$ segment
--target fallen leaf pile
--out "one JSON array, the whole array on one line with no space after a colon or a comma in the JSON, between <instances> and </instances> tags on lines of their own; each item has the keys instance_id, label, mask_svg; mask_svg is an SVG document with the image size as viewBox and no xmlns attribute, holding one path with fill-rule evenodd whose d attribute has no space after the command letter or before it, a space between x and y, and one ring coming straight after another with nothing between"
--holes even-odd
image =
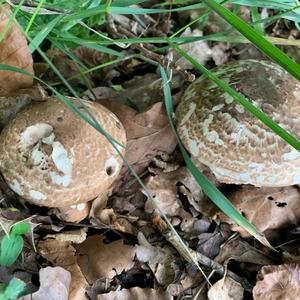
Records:
<instances>
[{"instance_id":1,"label":"fallen leaf pile","mask_svg":"<svg viewBox=\"0 0 300 300\"><path fill-rule=\"evenodd\" d=\"M170 84L175 107L185 88L184 80L194 78L193 65L173 50L168 50L167 60L153 50L154 44L132 44L117 53L117 44L110 49L116 56L82 46L70 49L75 60L55 48L47 50L48 57L70 84L81 92L83 98L103 104L117 116L126 130L127 142L125 157L143 182L144 188L135 179L128 167L124 164L117 180L107 191L88 203L49 209L25 203L11 191L4 181L0 179L0 239L7 234L14 223L26 219L30 225L30 232L25 235L22 255L11 267L0 266L0 288L14 278L18 281L26 284L27 290L19 299L48 300L146 300L150 299L169 300L185 299L234 300L249 299L262 300L275 299L292 300L300 298L300 252L299 244L300 198L299 187L262 188L220 184L208 168L195 161L197 166L232 202L241 213L268 237L277 252L257 244L247 231L233 222L212 204L189 171L177 146L177 140L171 129L165 110L162 82L156 67L141 59L139 53L149 54L151 59L174 70ZM40 61L34 63L25 37L17 24L11 18L12 12L8 4L0 4L0 63L15 67L40 77L48 83L56 83L58 78L48 65ZM176 24L190 19L194 20L202 14L202 10L178 11L176 21L169 14L149 15L140 14L138 19L129 15L107 14L106 30L112 38L163 37L175 32ZM50 91L39 85L29 76L16 72L0 70L0 130L25 106L34 101L44 101ZM259 55L247 45L198 41L191 43L183 43L180 47L202 64L210 66L221 64L233 58L238 59ZM212 13L202 30L188 28L181 34L181 38L201 36L231 29L217 14ZM244 20L249 20L251 14L249 8L241 7L239 14ZM142 2L142 8L151 8L157 1ZM105 68L98 66L112 60L117 60ZM173 227L168 227L165 216Z\"/></svg>"}]
</instances>

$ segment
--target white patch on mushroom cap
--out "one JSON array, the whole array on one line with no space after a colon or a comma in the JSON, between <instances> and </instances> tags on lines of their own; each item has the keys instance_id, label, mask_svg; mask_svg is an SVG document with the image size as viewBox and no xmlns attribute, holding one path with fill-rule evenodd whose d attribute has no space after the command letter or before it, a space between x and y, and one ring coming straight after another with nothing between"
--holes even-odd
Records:
<instances>
[{"instance_id":1,"label":"white patch on mushroom cap","mask_svg":"<svg viewBox=\"0 0 300 300\"><path fill-rule=\"evenodd\" d=\"M53 143L55 138L55 134L52 132L48 137L44 137L42 140L43 143L45 144L52 145Z\"/></svg>"},{"instance_id":2,"label":"white patch on mushroom cap","mask_svg":"<svg viewBox=\"0 0 300 300\"><path fill-rule=\"evenodd\" d=\"M35 123L37 124L28 127L21 133L21 137L20 142L26 147L32 146L40 140L44 138L49 136L53 131L53 127L51 125L44 123Z\"/></svg>"},{"instance_id":3,"label":"white patch on mushroom cap","mask_svg":"<svg viewBox=\"0 0 300 300\"><path fill-rule=\"evenodd\" d=\"M224 94L225 102L227 104L231 104L234 100L234 98L227 93Z\"/></svg>"},{"instance_id":4,"label":"white patch on mushroom cap","mask_svg":"<svg viewBox=\"0 0 300 300\"><path fill-rule=\"evenodd\" d=\"M293 93L294 97L299 101L300 101L300 91L298 87Z\"/></svg>"},{"instance_id":5,"label":"white patch on mushroom cap","mask_svg":"<svg viewBox=\"0 0 300 300\"><path fill-rule=\"evenodd\" d=\"M47 198L44 194L38 191L34 190L30 190L29 193L31 197L35 200L46 200Z\"/></svg>"},{"instance_id":6,"label":"white patch on mushroom cap","mask_svg":"<svg viewBox=\"0 0 300 300\"><path fill-rule=\"evenodd\" d=\"M300 152L295 149L293 149L293 150L289 152L282 155L281 158L284 160L292 160L296 159L300 156Z\"/></svg>"},{"instance_id":7,"label":"white patch on mushroom cap","mask_svg":"<svg viewBox=\"0 0 300 300\"><path fill-rule=\"evenodd\" d=\"M190 118L191 116L194 112L197 106L196 103L192 102L190 103L189 104L189 109L185 116L183 118L180 124L181 125L185 124Z\"/></svg>"},{"instance_id":8,"label":"white patch on mushroom cap","mask_svg":"<svg viewBox=\"0 0 300 300\"><path fill-rule=\"evenodd\" d=\"M24 194L21 188L21 186L19 182L15 179L12 179L14 180L10 183L9 184L10 188L17 194L20 196L22 196Z\"/></svg>"},{"instance_id":9,"label":"white patch on mushroom cap","mask_svg":"<svg viewBox=\"0 0 300 300\"><path fill-rule=\"evenodd\" d=\"M222 108L226 105L222 103L220 104L219 104L213 107L212 110L213 111L218 111L222 109Z\"/></svg>"},{"instance_id":10,"label":"white patch on mushroom cap","mask_svg":"<svg viewBox=\"0 0 300 300\"><path fill-rule=\"evenodd\" d=\"M293 184L300 184L300 168L298 168L295 175L293 177Z\"/></svg>"},{"instance_id":11,"label":"white patch on mushroom cap","mask_svg":"<svg viewBox=\"0 0 300 300\"><path fill-rule=\"evenodd\" d=\"M199 153L199 148L198 144L196 140L190 138L189 132L186 126L183 126L182 129L182 136L186 139L187 143L188 147L187 145L189 151L193 156L197 157Z\"/></svg>"},{"instance_id":12,"label":"white patch on mushroom cap","mask_svg":"<svg viewBox=\"0 0 300 300\"><path fill-rule=\"evenodd\" d=\"M36 144L31 152L31 156L32 162L36 165L38 165L42 163L44 156L44 154L40 151L39 146L40 146L38 143L37 146Z\"/></svg>"},{"instance_id":13,"label":"white patch on mushroom cap","mask_svg":"<svg viewBox=\"0 0 300 300\"><path fill-rule=\"evenodd\" d=\"M86 205L86 203L81 203L76 205L76 209L79 211L83 211L85 209Z\"/></svg>"},{"instance_id":14,"label":"white patch on mushroom cap","mask_svg":"<svg viewBox=\"0 0 300 300\"><path fill-rule=\"evenodd\" d=\"M264 170L265 168L265 164L261 163L251 163L250 162L249 167L254 169L258 172L260 172Z\"/></svg>"},{"instance_id":15,"label":"white patch on mushroom cap","mask_svg":"<svg viewBox=\"0 0 300 300\"><path fill-rule=\"evenodd\" d=\"M119 151L120 152L122 153L122 150L125 148L123 147L118 144L114 142L113 142L115 146ZM113 147L113 154L119 154L117 150Z\"/></svg>"},{"instance_id":16,"label":"white patch on mushroom cap","mask_svg":"<svg viewBox=\"0 0 300 300\"><path fill-rule=\"evenodd\" d=\"M107 175L112 176L114 176L118 170L119 168L119 164L115 157L113 156L111 157L107 160L105 162L105 168Z\"/></svg>"},{"instance_id":17,"label":"white patch on mushroom cap","mask_svg":"<svg viewBox=\"0 0 300 300\"><path fill-rule=\"evenodd\" d=\"M49 173L53 183L57 184L61 184L66 187L67 186L71 183L72 169L72 163L70 159L66 150L60 142L56 141L57 142L53 142L53 148L51 156L54 163L57 169L63 173L65 174L62 176L53 171Z\"/></svg>"},{"instance_id":18,"label":"white patch on mushroom cap","mask_svg":"<svg viewBox=\"0 0 300 300\"><path fill-rule=\"evenodd\" d=\"M218 134L215 130L209 131L209 127L213 120L213 116L214 115L210 114L207 119L204 120L203 125L203 131L204 135L207 139L209 142L213 142L218 145L224 145L224 142L220 139Z\"/></svg>"},{"instance_id":19,"label":"white patch on mushroom cap","mask_svg":"<svg viewBox=\"0 0 300 300\"><path fill-rule=\"evenodd\" d=\"M237 104L236 103L235 108L239 113L244 113L245 111L243 106L239 104Z\"/></svg>"}]
</instances>

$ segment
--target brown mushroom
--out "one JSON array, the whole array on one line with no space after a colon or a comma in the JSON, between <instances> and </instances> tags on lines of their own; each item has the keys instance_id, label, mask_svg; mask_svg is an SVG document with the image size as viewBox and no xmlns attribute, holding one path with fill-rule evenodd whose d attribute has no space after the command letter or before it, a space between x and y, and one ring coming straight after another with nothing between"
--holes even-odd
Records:
<instances>
[{"instance_id":1,"label":"brown mushroom","mask_svg":"<svg viewBox=\"0 0 300 300\"><path fill-rule=\"evenodd\" d=\"M106 191L112 184L121 169L122 161L117 152L107 139L60 101L55 98L50 98L46 101L33 103L18 114L4 129L0 135L0 170L5 180L11 188L14 191L26 201L42 206L55 207L65 207L89 201ZM124 128L114 114L100 104L84 101L86 106L106 131L118 142L125 146L126 138ZM75 100L69 99L72 103L83 109ZM123 154L125 149L117 145Z\"/></svg>"},{"instance_id":2,"label":"brown mushroom","mask_svg":"<svg viewBox=\"0 0 300 300\"><path fill-rule=\"evenodd\" d=\"M243 184L251 184L257 186L286 186L300 183L300 153L290 146L246 110L208 78L202 76L191 84L185 92L176 112L178 132L185 146L194 157L210 168L219 181L226 183ZM300 135L300 84L290 75L278 66L268 61L244 60L223 65L214 70L215 74L242 94L254 105L285 129L299 139Z\"/></svg>"}]
</instances>

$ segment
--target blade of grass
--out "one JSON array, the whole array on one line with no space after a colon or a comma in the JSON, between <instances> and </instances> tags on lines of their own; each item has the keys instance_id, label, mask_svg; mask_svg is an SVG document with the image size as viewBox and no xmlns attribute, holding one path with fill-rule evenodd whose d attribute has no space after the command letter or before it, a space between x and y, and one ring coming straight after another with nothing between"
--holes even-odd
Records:
<instances>
[{"instance_id":1,"label":"blade of grass","mask_svg":"<svg viewBox=\"0 0 300 300\"><path fill-rule=\"evenodd\" d=\"M206 178L198 169L191 160L183 145L180 140L175 128L173 120L173 115L174 115L172 98L167 76L165 71L161 65L159 67L161 75L163 82L163 87L165 103L167 113L170 125L178 141L180 149L188 168L193 176L204 192L223 212L235 222L246 230L252 235L259 241L266 246L272 249L274 249L262 233L244 217L240 214L228 199Z\"/></svg>"},{"instance_id":2,"label":"blade of grass","mask_svg":"<svg viewBox=\"0 0 300 300\"><path fill-rule=\"evenodd\" d=\"M291 59L283 52L258 33L249 25L230 11L224 7L213 0L203 0L204 3L218 14L248 39L259 49L286 70L297 79L300 80L300 66Z\"/></svg>"},{"instance_id":3,"label":"blade of grass","mask_svg":"<svg viewBox=\"0 0 300 300\"><path fill-rule=\"evenodd\" d=\"M40 10L42 6L45 1L46 0L41 0L38 4L31 18L30 19L28 24L25 30L26 33L28 33L34 21Z\"/></svg>"},{"instance_id":4,"label":"blade of grass","mask_svg":"<svg viewBox=\"0 0 300 300\"><path fill-rule=\"evenodd\" d=\"M56 17L43 28L32 40L29 45L29 49L32 54L39 46L49 34L53 29L59 22L63 17L63 15L60 15Z\"/></svg>"},{"instance_id":5,"label":"blade of grass","mask_svg":"<svg viewBox=\"0 0 300 300\"><path fill-rule=\"evenodd\" d=\"M173 43L170 43L174 49L176 49L180 55L184 57L194 65L194 67L217 84L220 88L234 98L234 100L243 106L246 110L257 118L268 127L289 144L297 150L300 151L300 141L290 134L275 122L272 120L260 110L252 104L242 95L228 85L211 72L189 55L183 50Z\"/></svg>"}]
</instances>

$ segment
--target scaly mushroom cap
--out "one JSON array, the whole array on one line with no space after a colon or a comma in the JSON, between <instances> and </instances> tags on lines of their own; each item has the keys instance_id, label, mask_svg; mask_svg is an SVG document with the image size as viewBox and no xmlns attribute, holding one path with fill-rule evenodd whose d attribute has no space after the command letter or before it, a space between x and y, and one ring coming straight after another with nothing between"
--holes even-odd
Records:
<instances>
[{"instance_id":1,"label":"scaly mushroom cap","mask_svg":"<svg viewBox=\"0 0 300 300\"><path fill-rule=\"evenodd\" d=\"M122 161L117 152L104 136L82 119L63 103L55 98L50 98L46 101L32 104L16 116L4 129L0 135L0 170L9 187L26 201L42 206L55 207L64 207L89 201L106 191L111 185L117 176L122 166ZM123 145L125 145L126 139L124 128L114 114L100 104L84 101L89 110L107 132ZM75 100L69 100L82 110ZM119 146L120 152L124 153L124 149Z\"/></svg>"},{"instance_id":2,"label":"scaly mushroom cap","mask_svg":"<svg viewBox=\"0 0 300 300\"><path fill-rule=\"evenodd\" d=\"M185 92L176 112L178 132L186 148L202 163L210 168L219 181L226 183L243 184L251 184L257 186L286 186L300 183L300 153L290 146L257 119L251 115L229 95L216 86L212 81L203 76L190 85ZM286 130L299 139L300 135L300 85L293 77L276 65L268 61L243 60L223 65L215 69L215 74L221 79L245 96L250 102L261 110Z\"/></svg>"}]
</instances>

